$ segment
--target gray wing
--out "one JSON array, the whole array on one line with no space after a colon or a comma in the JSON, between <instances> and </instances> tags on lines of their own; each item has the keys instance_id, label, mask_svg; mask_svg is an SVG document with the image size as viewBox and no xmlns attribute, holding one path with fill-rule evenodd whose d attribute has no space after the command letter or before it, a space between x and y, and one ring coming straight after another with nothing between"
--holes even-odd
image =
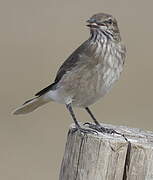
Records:
<instances>
[{"instance_id":1,"label":"gray wing","mask_svg":"<svg viewBox=\"0 0 153 180\"><path fill-rule=\"evenodd\" d=\"M40 96L53 89L57 89L56 88L57 83L61 80L65 73L67 73L67 72L72 70L75 66L77 66L79 62L84 60L84 58L80 58L82 53L83 53L87 52L85 50L87 46L88 42L89 41L85 41L84 43L73 52L61 66L58 71L56 75L56 77L53 84L50 85L43 89L34 95L36 96Z\"/></svg>"}]
</instances>

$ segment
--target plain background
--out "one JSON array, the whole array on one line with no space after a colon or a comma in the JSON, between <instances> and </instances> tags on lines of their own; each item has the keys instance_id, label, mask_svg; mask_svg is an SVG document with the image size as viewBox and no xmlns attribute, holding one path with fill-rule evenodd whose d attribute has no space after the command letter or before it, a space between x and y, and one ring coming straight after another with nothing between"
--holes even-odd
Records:
<instances>
[{"instance_id":1,"label":"plain background","mask_svg":"<svg viewBox=\"0 0 153 180\"><path fill-rule=\"evenodd\" d=\"M54 79L57 70L61 64L70 54L70 53L89 37L89 31L85 22L92 14L99 12L106 12L114 15L118 20L122 38L126 44L128 52L124 71L119 81L105 98L93 105L92 109L97 118L102 122L118 125L124 125L152 130L153 128L153 30L153 1L131 0L67 0L1 0L0 3L0 100L0 113L1 117L0 124L0 180L45 180L58 179L59 171L65 145L68 128L72 121L70 116L64 106L53 102L26 116L12 116L11 111L26 100L32 97L35 93L51 83ZM77 118L83 122L91 120L84 110L76 109Z\"/></svg>"}]
</instances>

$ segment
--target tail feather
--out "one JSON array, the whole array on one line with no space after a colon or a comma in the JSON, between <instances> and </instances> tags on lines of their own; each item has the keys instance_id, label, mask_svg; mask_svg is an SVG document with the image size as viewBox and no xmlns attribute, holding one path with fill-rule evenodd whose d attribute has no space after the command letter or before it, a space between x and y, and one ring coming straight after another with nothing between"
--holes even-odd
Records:
<instances>
[{"instance_id":1,"label":"tail feather","mask_svg":"<svg viewBox=\"0 0 153 180\"><path fill-rule=\"evenodd\" d=\"M38 108L38 107L43 105L47 103L48 102L50 101L46 101L42 98L40 97L36 97L27 101L22 105L18 108L13 111L12 114L16 115L29 113L33 111Z\"/></svg>"}]
</instances>

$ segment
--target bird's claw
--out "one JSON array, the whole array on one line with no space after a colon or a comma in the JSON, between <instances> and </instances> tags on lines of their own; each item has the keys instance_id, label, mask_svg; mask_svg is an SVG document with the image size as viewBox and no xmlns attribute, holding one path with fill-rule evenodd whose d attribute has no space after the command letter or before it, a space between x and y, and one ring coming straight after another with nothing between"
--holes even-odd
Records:
<instances>
[{"instance_id":1,"label":"bird's claw","mask_svg":"<svg viewBox=\"0 0 153 180\"><path fill-rule=\"evenodd\" d=\"M84 135L91 134L98 134L98 132L97 131L93 129L88 129L79 127L75 127L77 128L74 128L71 130L72 134L76 132L77 131L78 131L82 134Z\"/></svg>"},{"instance_id":2,"label":"bird's claw","mask_svg":"<svg viewBox=\"0 0 153 180\"><path fill-rule=\"evenodd\" d=\"M121 135L127 142L128 140L125 136L125 135L118 132L116 130L103 127L101 125L95 124L94 124L87 122L88 123L84 123L84 125L88 125L88 127L102 133L112 134L116 134Z\"/></svg>"}]
</instances>

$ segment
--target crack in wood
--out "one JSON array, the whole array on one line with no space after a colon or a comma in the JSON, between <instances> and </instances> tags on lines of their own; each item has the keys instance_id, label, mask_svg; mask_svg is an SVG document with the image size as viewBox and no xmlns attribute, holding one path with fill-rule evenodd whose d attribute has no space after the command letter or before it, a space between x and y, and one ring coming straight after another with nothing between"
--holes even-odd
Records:
<instances>
[{"instance_id":1,"label":"crack in wood","mask_svg":"<svg viewBox=\"0 0 153 180\"><path fill-rule=\"evenodd\" d=\"M129 169L130 163L130 159L131 147L131 143L132 142L128 141L128 145L127 149L125 162L124 166L123 179L123 180L127 180Z\"/></svg>"},{"instance_id":2,"label":"crack in wood","mask_svg":"<svg viewBox=\"0 0 153 180\"><path fill-rule=\"evenodd\" d=\"M83 138L82 136L80 145L79 150L79 155L77 165L76 175L75 180L77 180L78 174L79 163L80 161L81 152L83 144L84 136Z\"/></svg>"}]
</instances>

